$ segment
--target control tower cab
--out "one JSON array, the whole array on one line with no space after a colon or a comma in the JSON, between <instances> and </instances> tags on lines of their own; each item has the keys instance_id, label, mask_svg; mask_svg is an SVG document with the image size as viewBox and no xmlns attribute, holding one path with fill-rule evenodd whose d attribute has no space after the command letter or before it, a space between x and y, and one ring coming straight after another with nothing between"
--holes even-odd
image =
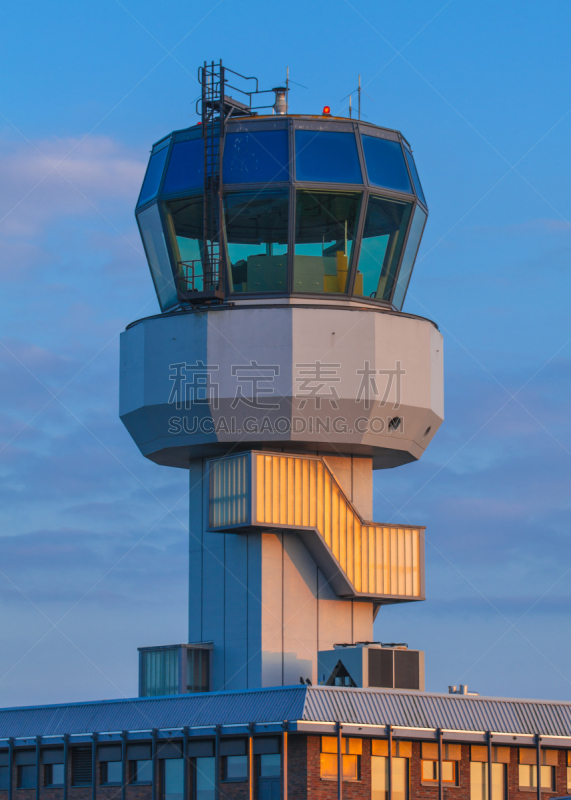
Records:
<instances>
[{"instance_id":1,"label":"control tower cab","mask_svg":"<svg viewBox=\"0 0 571 800\"><path fill-rule=\"evenodd\" d=\"M373 615L381 604L423 598L422 529L387 528L372 522L372 469L395 467L419 459L443 421L442 338L434 322L402 311L428 210L410 145L400 132L349 118L287 113L287 94L278 86L274 108L254 110L257 82L237 101L228 95L240 77L219 65L205 65L202 71L201 123L172 133L154 144L135 213L162 313L131 324L122 337L121 418L143 455L157 463L191 470L191 642L213 642L213 687L248 686L291 681L303 660L306 675L317 680L317 651L330 650L336 641L372 640ZM227 585L230 550L235 547L236 569L246 568L249 595L231 600ZM295 596L305 606L294 624L290 619ZM293 570L288 590L286 573L276 566L286 559ZM261 608L252 612L252 580ZM209 572L205 560L212 549L218 553ZM306 619L309 610L322 622L316 627ZM285 628L297 631L288 645Z\"/></svg>"}]
</instances>

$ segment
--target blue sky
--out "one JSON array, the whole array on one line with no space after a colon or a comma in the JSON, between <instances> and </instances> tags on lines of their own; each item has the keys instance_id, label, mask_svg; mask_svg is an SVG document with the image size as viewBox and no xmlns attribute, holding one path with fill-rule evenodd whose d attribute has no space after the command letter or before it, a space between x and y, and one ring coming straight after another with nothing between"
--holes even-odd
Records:
<instances>
[{"instance_id":1,"label":"blue sky","mask_svg":"<svg viewBox=\"0 0 571 800\"><path fill-rule=\"evenodd\" d=\"M4 79L0 99L0 440L0 706L136 695L137 646L186 641L186 473L153 465L141 457L118 419L118 336L128 322L158 310L132 213L151 144L169 131L195 122L196 68L206 59L217 59L271 87L289 75L302 85L291 93L291 111L316 113L326 104L340 114L360 72L366 93L362 109L371 122L401 129L412 144L431 212L404 310L435 319L445 336L446 421L421 462L375 475L375 519L427 524L427 603L380 610L375 634L426 650L427 689L438 691L461 681L484 694L562 699L571 698L571 546L570 527L571 427L569 419L571 335L570 313L571 196L569 192L571 107L568 35L571 13L568 3L414 0L404 5L376 0L293 1L284 6L255 0L188 3L104 0L94 5L69 2L9 4L2 11L0 62Z\"/></svg>"}]
</instances>

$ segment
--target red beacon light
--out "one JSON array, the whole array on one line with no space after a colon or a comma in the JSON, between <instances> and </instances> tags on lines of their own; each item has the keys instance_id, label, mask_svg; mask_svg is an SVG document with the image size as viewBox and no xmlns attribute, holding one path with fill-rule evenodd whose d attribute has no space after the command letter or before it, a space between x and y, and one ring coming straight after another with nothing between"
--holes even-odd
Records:
<instances>
[{"instance_id":1,"label":"red beacon light","mask_svg":"<svg viewBox=\"0 0 571 800\"><path fill-rule=\"evenodd\" d=\"M324 106L322 114L325 116L330 116L331 114L331 110L329 106L327 105L325 106Z\"/></svg>"}]
</instances>

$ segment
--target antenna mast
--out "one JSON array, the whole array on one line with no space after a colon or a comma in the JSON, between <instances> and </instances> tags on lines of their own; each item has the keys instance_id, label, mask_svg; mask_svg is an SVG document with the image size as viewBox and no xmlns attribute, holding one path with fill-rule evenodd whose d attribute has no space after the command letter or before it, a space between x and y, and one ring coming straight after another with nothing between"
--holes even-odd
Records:
<instances>
[{"instance_id":1,"label":"antenna mast","mask_svg":"<svg viewBox=\"0 0 571 800\"><path fill-rule=\"evenodd\" d=\"M358 118L360 121L361 117L361 76L359 73L358 82Z\"/></svg>"}]
</instances>

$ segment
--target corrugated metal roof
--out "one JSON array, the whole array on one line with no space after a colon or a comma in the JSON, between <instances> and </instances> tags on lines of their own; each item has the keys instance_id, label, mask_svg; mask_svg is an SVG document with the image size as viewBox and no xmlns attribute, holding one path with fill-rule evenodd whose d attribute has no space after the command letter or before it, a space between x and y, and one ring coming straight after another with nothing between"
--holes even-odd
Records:
<instances>
[{"instance_id":1,"label":"corrugated metal roof","mask_svg":"<svg viewBox=\"0 0 571 800\"><path fill-rule=\"evenodd\" d=\"M546 701L460 696L377 689L350 689L339 687L305 687L299 686L154 698L144 698L0 710L0 736L17 738L125 730L129 731L237 724L278 722L282 720L316 722L341 722L362 725L391 725L410 728L440 728L462 731L490 731L512 734L540 734L544 736L571 736L571 703Z\"/></svg>"},{"instance_id":2,"label":"corrugated metal roof","mask_svg":"<svg viewBox=\"0 0 571 800\"><path fill-rule=\"evenodd\" d=\"M383 690L363 690L320 687L307 692L303 720L324 721L341 721L347 723L378 725L388 724L413 728L440 728L463 731L489 731L522 734L540 734L546 736L571 736L571 703L544 701L478 697Z\"/></svg>"},{"instance_id":3,"label":"corrugated metal roof","mask_svg":"<svg viewBox=\"0 0 571 800\"><path fill-rule=\"evenodd\" d=\"M207 726L218 724L246 724L254 721L261 722L302 719L306 688L282 688L236 692L226 692L156 698L141 698L125 700L38 707L6 709L0 710L0 737L23 737L86 733L106 731L165 729L173 728Z\"/></svg>"}]
</instances>

